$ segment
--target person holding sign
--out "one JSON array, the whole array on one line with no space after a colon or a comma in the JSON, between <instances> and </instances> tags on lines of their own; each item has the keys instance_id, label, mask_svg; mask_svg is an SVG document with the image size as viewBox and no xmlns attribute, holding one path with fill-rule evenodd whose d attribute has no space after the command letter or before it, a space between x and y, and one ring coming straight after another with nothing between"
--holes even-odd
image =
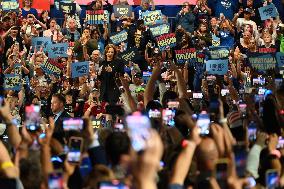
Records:
<instances>
[{"instance_id":1,"label":"person holding sign","mask_svg":"<svg viewBox=\"0 0 284 189\"><path fill-rule=\"evenodd\" d=\"M98 76L101 82L101 86L100 91L101 91L101 95L100 97L103 102L109 102L110 104L114 104L118 102L120 94L119 87L121 86L117 86L116 81L116 80L120 78L118 77L124 74L124 66L123 62L119 59L117 57L118 52L116 48L113 44L108 44L105 49L104 60L102 63L102 65L98 74Z\"/></svg>"},{"instance_id":2,"label":"person holding sign","mask_svg":"<svg viewBox=\"0 0 284 189\"><path fill-rule=\"evenodd\" d=\"M118 16L120 17L116 16L115 15L114 11L111 15L111 21L113 22L112 25L113 26L112 29L113 27L112 31L116 31L117 26L120 26L124 20L126 20L130 18L133 20L134 20L134 12L131 12L131 16L128 16L127 13L128 13L127 11L125 15ZM126 0L118 0L116 4L114 5L129 5L128 1ZM124 9L126 9L125 7Z\"/></svg>"},{"instance_id":3,"label":"person holding sign","mask_svg":"<svg viewBox=\"0 0 284 189\"><path fill-rule=\"evenodd\" d=\"M150 10L154 11L155 9L154 0L141 0L141 5L135 8L134 11L135 19L137 20L142 18L142 12L150 11ZM151 8L150 6L151 3Z\"/></svg>"},{"instance_id":4,"label":"person holding sign","mask_svg":"<svg viewBox=\"0 0 284 189\"><path fill-rule=\"evenodd\" d=\"M23 8L21 9L22 11L22 15L23 17L27 17L28 14L33 14L37 19L38 17L38 13L36 9L34 8L32 8L32 0L23 0L22 5L23 3Z\"/></svg>"},{"instance_id":5,"label":"person holding sign","mask_svg":"<svg viewBox=\"0 0 284 189\"><path fill-rule=\"evenodd\" d=\"M190 8L190 4L188 2L184 2L181 11L177 14L176 19L176 25L179 26L179 25L185 29L188 32L192 33L194 31L195 25L194 26L195 21L195 17L193 13L191 12Z\"/></svg>"}]
</instances>

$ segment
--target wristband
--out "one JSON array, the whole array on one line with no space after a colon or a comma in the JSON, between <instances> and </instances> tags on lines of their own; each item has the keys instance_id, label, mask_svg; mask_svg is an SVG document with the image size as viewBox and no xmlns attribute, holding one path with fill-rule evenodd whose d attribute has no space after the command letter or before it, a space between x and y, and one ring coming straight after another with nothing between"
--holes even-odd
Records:
<instances>
[{"instance_id":1,"label":"wristband","mask_svg":"<svg viewBox=\"0 0 284 189\"><path fill-rule=\"evenodd\" d=\"M3 162L1 165L1 169L3 170L9 168L14 167L14 164L10 161L5 161L7 162Z\"/></svg>"},{"instance_id":2,"label":"wristband","mask_svg":"<svg viewBox=\"0 0 284 189\"><path fill-rule=\"evenodd\" d=\"M221 120L220 118L219 123L223 124L227 123L227 119L225 118L222 119Z\"/></svg>"}]
</instances>

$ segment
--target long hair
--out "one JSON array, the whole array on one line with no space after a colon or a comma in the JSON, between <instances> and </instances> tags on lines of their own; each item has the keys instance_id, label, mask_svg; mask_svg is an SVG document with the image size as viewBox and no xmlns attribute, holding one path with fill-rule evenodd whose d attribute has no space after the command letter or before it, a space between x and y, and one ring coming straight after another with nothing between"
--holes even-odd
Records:
<instances>
[{"instance_id":1,"label":"long hair","mask_svg":"<svg viewBox=\"0 0 284 189\"><path fill-rule=\"evenodd\" d=\"M30 0L30 7L32 7L33 1L34 0ZM23 0L22 3L23 7L25 7L25 0Z\"/></svg>"},{"instance_id":2,"label":"long hair","mask_svg":"<svg viewBox=\"0 0 284 189\"><path fill-rule=\"evenodd\" d=\"M114 49L114 54L113 59L115 59L116 58L118 53L117 50L116 46L112 44L108 44L105 48L104 55L104 59L107 60L107 59L106 55L109 49L112 48Z\"/></svg>"}]
</instances>

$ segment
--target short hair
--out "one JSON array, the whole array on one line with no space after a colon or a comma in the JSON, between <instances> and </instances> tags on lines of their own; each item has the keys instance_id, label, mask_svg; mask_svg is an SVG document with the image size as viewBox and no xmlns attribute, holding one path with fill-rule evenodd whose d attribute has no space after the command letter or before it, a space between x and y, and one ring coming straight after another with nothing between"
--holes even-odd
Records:
<instances>
[{"instance_id":1,"label":"short hair","mask_svg":"<svg viewBox=\"0 0 284 189\"><path fill-rule=\"evenodd\" d=\"M57 94L53 94L52 97L54 97L58 98L58 100L64 104L66 103L66 100L64 96L58 93Z\"/></svg>"},{"instance_id":2,"label":"short hair","mask_svg":"<svg viewBox=\"0 0 284 189\"><path fill-rule=\"evenodd\" d=\"M124 132L112 132L107 138L105 144L106 154L108 158L112 164L114 166L118 164L119 164L121 156L122 155L124 155L129 154L130 150L130 144L131 144L129 136Z\"/></svg>"}]
</instances>

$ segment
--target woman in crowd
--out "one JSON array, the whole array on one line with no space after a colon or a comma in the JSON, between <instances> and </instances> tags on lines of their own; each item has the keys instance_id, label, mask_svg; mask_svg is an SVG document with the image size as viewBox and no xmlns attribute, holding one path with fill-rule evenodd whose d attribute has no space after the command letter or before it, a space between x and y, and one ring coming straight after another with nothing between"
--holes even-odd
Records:
<instances>
[{"instance_id":1,"label":"woman in crowd","mask_svg":"<svg viewBox=\"0 0 284 189\"><path fill-rule=\"evenodd\" d=\"M32 9L32 5L33 1L31 0L24 0L22 1L23 7L22 9L21 7L22 15L23 17L27 17L28 14L32 14L37 18L38 18L38 14L37 9L33 8Z\"/></svg>"}]
</instances>

